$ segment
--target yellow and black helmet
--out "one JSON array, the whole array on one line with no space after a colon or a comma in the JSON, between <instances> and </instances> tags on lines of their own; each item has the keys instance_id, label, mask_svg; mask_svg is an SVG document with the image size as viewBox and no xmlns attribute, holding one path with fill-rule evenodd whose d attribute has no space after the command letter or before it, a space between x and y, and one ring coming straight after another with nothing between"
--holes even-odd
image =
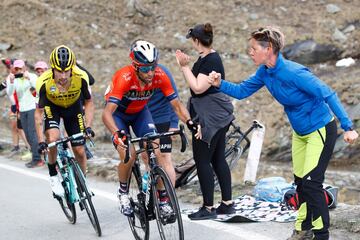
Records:
<instances>
[{"instance_id":1,"label":"yellow and black helmet","mask_svg":"<svg viewBox=\"0 0 360 240\"><path fill-rule=\"evenodd\" d=\"M71 69L75 64L76 60L75 55L72 50L68 47L64 45L60 45L53 50L50 56L50 63L52 68L61 71L67 71Z\"/></svg>"}]
</instances>

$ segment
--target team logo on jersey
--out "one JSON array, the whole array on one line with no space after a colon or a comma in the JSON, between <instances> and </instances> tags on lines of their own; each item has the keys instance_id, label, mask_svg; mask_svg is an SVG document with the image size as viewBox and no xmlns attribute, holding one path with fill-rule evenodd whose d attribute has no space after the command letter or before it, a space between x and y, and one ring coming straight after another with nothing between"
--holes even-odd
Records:
<instances>
[{"instance_id":1,"label":"team logo on jersey","mask_svg":"<svg viewBox=\"0 0 360 240\"><path fill-rule=\"evenodd\" d=\"M56 86L50 86L50 92L53 93L56 91Z\"/></svg>"},{"instance_id":2,"label":"team logo on jersey","mask_svg":"<svg viewBox=\"0 0 360 240\"><path fill-rule=\"evenodd\" d=\"M129 73L124 73L122 76L125 81L130 81L131 79L131 73L127 72Z\"/></svg>"}]
</instances>

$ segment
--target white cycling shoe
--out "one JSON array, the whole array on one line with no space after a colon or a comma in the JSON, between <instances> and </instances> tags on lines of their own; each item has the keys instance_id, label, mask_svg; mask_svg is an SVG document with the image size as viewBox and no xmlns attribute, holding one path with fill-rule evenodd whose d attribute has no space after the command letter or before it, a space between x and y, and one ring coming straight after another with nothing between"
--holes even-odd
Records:
<instances>
[{"instance_id":1,"label":"white cycling shoe","mask_svg":"<svg viewBox=\"0 0 360 240\"><path fill-rule=\"evenodd\" d=\"M51 189L54 194L60 197L64 197L64 189L58 176L59 175L54 175L56 176L51 176L49 180L50 182Z\"/></svg>"}]
</instances>

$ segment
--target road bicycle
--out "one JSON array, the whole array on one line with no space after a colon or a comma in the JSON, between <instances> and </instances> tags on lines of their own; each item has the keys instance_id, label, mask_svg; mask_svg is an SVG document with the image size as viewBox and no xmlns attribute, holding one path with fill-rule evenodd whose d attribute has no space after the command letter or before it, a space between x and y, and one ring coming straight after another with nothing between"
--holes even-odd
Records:
<instances>
[{"instance_id":1,"label":"road bicycle","mask_svg":"<svg viewBox=\"0 0 360 240\"><path fill-rule=\"evenodd\" d=\"M184 127L180 124L180 129L175 131L171 131L163 133L157 133L147 136L136 138L131 138L128 134L126 142L128 146L135 143L139 143L139 147L136 151L136 156L132 171L131 177L129 181L129 193L131 205L134 211L133 215L128 217L131 230L136 240L145 240L149 239L149 221L156 220L160 236L162 240L176 239L183 240L184 236L183 224L180 210L175 190L166 172L158 165L155 153L155 149L159 148L159 144L155 141L158 139L175 135L180 135L181 139L181 152L185 152L186 148L187 140L184 133ZM163 214L160 209L160 201L158 191L159 182L162 183L167 195L169 204L172 210L170 214ZM148 178L145 191L143 188L143 178L144 170L142 170L138 155L144 151L148 157ZM127 151L127 156L125 162L129 159L129 151Z\"/></svg>"},{"instance_id":2,"label":"road bicycle","mask_svg":"<svg viewBox=\"0 0 360 240\"><path fill-rule=\"evenodd\" d=\"M94 195L89 189L87 185L86 179L80 167L74 157L73 153L69 150L68 142L83 137L84 133L79 133L68 137L62 138L54 142L48 144L48 148L57 147L58 149L58 154L56 162L57 165L58 175L60 174L61 183L64 189L64 197L58 196L53 193L54 198L58 201L66 217L70 223L75 224L77 217L75 205L78 201L81 212L85 209L90 221L98 236L102 234L96 211L92 202L92 198Z\"/></svg>"},{"instance_id":3,"label":"road bicycle","mask_svg":"<svg viewBox=\"0 0 360 240\"><path fill-rule=\"evenodd\" d=\"M231 172L236 166L243 153L247 151L250 146L250 141L248 135L256 128L262 128L262 125L258 121L254 120L251 126L244 132L240 128L240 127L233 122L231 122L229 129L227 132L225 140L226 145L225 150L225 158L229 166ZM176 176L175 188L181 187L186 185L195 178L197 174L195 162L193 158L191 158L181 163L175 167ZM217 185L217 180L215 177L215 185Z\"/></svg>"}]
</instances>

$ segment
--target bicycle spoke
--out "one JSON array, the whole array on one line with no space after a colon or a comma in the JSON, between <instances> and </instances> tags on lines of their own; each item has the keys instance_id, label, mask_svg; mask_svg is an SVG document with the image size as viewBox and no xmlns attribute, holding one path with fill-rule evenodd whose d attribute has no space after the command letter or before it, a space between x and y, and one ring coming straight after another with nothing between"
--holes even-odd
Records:
<instances>
[{"instance_id":1,"label":"bicycle spoke","mask_svg":"<svg viewBox=\"0 0 360 240\"><path fill-rule=\"evenodd\" d=\"M141 189L141 185L137 177L140 175L140 172L137 165L135 164L132 171L131 177L129 183L129 191L130 201L133 208L134 212L133 216L128 217L130 228L136 240L149 240L149 222L146 215L146 212L144 203L145 197L140 190Z\"/></svg>"},{"instance_id":2,"label":"bicycle spoke","mask_svg":"<svg viewBox=\"0 0 360 240\"><path fill-rule=\"evenodd\" d=\"M172 214L164 214L160 209L160 200L157 193L156 187L154 184L152 187L154 203L158 228L160 235L161 239L173 240L177 239L184 240L183 224L179 207L176 195L173 187L169 178L165 172L160 168L156 168L155 171L156 181L162 181L169 200L169 204L172 210Z\"/></svg>"},{"instance_id":3,"label":"bicycle spoke","mask_svg":"<svg viewBox=\"0 0 360 240\"><path fill-rule=\"evenodd\" d=\"M91 199L92 195L88 190L85 180L82 174L81 170L78 165L74 164L74 173L75 177L78 187L78 192L80 199L80 200L79 204L81 209L85 209L92 225L98 236L101 236L101 229L97 216L96 212Z\"/></svg>"}]
</instances>

